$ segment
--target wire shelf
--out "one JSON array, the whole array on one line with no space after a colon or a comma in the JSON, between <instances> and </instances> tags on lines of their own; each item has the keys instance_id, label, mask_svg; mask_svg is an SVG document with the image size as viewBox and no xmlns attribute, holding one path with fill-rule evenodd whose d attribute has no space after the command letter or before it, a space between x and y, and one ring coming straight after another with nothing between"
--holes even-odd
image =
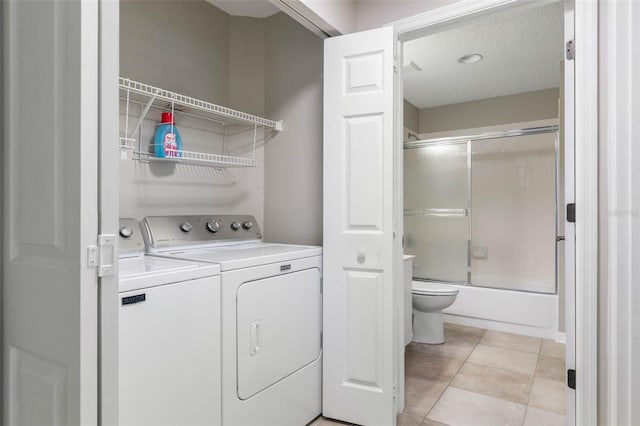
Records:
<instances>
[{"instance_id":1,"label":"wire shelf","mask_svg":"<svg viewBox=\"0 0 640 426\"><path fill-rule=\"evenodd\" d=\"M134 143L135 144L136 140L134 138L120 137L119 138L119 148L122 150L133 150L135 147Z\"/></svg>"},{"instance_id":2,"label":"wire shelf","mask_svg":"<svg viewBox=\"0 0 640 426\"><path fill-rule=\"evenodd\" d=\"M218 105L209 102L173 92L160 88L126 78L120 77L119 84L121 89L127 91L128 98L132 101L139 101L146 103L150 100L152 106L160 108L166 108L167 104L173 104L176 111L188 112L195 115L229 124L238 123L252 124L269 128L279 131L282 131L282 121L277 121L271 120Z\"/></svg>"},{"instance_id":3,"label":"wire shelf","mask_svg":"<svg viewBox=\"0 0 640 426\"><path fill-rule=\"evenodd\" d=\"M236 167L256 167L255 150L258 134L258 128L267 129L277 132L282 130L282 122L271 120L183 95L126 78L120 77L119 81L120 93L120 98L124 103L124 123L123 136L119 140L121 154L121 158L125 159L129 157L128 153L133 152L132 158L142 161L174 162L219 168ZM142 124L152 108L178 113L182 116L194 117L216 123L214 127L222 125L221 133L211 128L211 133L222 137L222 148L220 154L189 151L177 151L175 156L163 158L157 157L153 154L145 151L139 141L137 150L133 150L136 140L133 135L138 135L138 140L144 140L142 134ZM252 152L246 157L239 157L224 155L227 138L237 141L245 136L239 136L249 131L253 133ZM139 114L130 115L130 108L134 104L139 110ZM137 121L134 126L130 118Z\"/></svg>"},{"instance_id":4,"label":"wire shelf","mask_svg":"<svg viewBox=\"0 0 640 426\"><path fill-rule=\"evenodd\" d=\"M136 152L141 160L159 162L168 162L204 166L223 168L234 167L255 167L256 163L255 159L249 158L229 156L196 152L181 150L183 151L175 151L175 156L160 158L150 153Z\"/></svg>"}]
</instances>

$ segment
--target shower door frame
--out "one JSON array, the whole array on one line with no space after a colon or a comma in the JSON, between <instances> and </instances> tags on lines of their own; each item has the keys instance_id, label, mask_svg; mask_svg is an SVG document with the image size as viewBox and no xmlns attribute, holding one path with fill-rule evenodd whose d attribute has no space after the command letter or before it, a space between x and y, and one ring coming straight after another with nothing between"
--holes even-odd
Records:
<instances>
[{"instance_id":1,"label":"shower door frame","mask_svg":"<svg viewBox=\"0 0 640 426\"><path fill-rule=\"evenodd\" d=\"M559 146L559 124L554 124L528 127L516 129L491 131L466 135L425 139L403 142L403 150L412 149L417 149L430 146L443 145L466 144L467 150L467 207L464 214L468 218L467 231L467 281L456 281L418 277L411 277L414 279L431 282L443 282L449 284L463 285L509 291L516 291L539 294L558 295L559 288L558 283L558 237L559 226L558 219L558 185L560 184L558 164ZM552 293L528 290L523 290L500 287L476 286L472 284L471 252L472 242L472 219L473 215L472 202L472 179L473 175L471 146L473 142L484 140L543 134L555 133L554 148L555 188L555 232L556 238L554 246L555 254L554 289ZM443 209L422 209L426 210L443 210L431 214L437 216L461 216L458 214L448 213Z\"/></svg>"},{"instance_id":2,"label":"shower door frame","mask_svg":"<svg viewBox=\"0 0 640 426\"><path fill-rule=\"evenodd\" d=\"M424 216L455 217L463 216L468 218L467 227L467 281L458 281L438 279L420 278L411 277L414 279L432 282L442 282L450 284L465 285L470 285L471 275L471 261L470 257L471 231L471 182L471 140L460 137L461 138L438 138L423 140L412 141L403 143L403 151L407 149L417 149L428 146L437 145L466 145L467 189L467 205L465 209L420 209L425 213ZM453 211L465 210L460 214ZM403 216L407 215L404 212Z\"/></svg>"}]
</instances>

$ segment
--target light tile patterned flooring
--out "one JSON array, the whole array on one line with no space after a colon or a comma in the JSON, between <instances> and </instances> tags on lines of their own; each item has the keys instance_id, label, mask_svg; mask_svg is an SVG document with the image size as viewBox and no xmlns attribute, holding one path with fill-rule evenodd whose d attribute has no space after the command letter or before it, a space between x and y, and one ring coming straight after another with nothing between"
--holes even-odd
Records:
<instances>
[{"instance_id":1,"label":"light tile patterned flooring","mask_svg":"<svg viewBox=\"0 0 640 426\"><path fill-rule=\"evenodd\" d=\"M565 419L565 376L564 345L549 340L450 324L445 324L445 343L441 345L425 345L412 342L407 348L405 359L405 411L398 416L398 426L430 426L439 425L462 426L495 426L499 425L536 426L563 426ZM345 425L328 419L319 418L310 424L314 426Z\"/></svg>"}]
</instances>

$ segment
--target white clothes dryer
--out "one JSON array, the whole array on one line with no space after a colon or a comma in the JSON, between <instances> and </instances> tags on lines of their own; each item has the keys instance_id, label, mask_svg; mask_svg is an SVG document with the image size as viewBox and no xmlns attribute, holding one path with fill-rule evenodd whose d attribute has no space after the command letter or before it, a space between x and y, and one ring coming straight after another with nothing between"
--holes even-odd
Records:
<instances>
[{"instance_id":1,"label":"white clothes dryer","mask_svg":"<svg viewBox=\"0 0 640 426\"><path fill-rule=\"evenodd\" d=\"M119 426L202 425L221 425L220 321L220 269L217 264L190 262L147 256L138 222L134 219L120 219L119 239Z\"/></svg>"},{"instance_id":2,"label":"white clothes dryer","mask_svg":"<svg viewBox=\"0 0 640 426\"><path fill-rule=\"evenodd\" d=\"M222 335L222 410L223 426L303 426L321 414L322 296L322 247L263 243L260 231L252 216L219 216L146 217L143 222L148 250L154 254L175 259L219 264L221 271Z\"/></svg>"}]
</instances>

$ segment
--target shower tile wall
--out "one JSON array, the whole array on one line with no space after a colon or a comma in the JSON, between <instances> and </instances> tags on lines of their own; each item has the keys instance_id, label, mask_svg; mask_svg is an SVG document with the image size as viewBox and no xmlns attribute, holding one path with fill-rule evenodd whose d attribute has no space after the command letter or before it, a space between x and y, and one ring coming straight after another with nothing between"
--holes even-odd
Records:
<instances>
[{"instance_id":1,"label":"shower tile wall","mask_svg":"<svg viewBox=\"0 0 640 426\"><path fill-rule=\"evenodd\" d=\"M555 248L556 224L555 161L555 133L474 141L472 145L472 234L471 260L473 285L550 293L555 293Z\"/></svg>"}]
</instances>

